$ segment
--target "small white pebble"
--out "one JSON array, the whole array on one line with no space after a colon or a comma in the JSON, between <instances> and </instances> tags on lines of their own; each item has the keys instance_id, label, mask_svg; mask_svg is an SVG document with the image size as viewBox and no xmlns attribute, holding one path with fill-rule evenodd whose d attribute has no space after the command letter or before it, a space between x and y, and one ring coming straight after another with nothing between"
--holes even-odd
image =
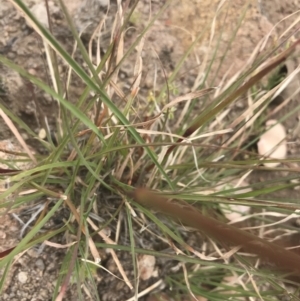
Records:
<instances>
[{"instance_id":1,"label":"small white pebble","mask_svg":"<svg viewBox=\"0 0 300 301\"><path fill-rule=\"evenodd\" d=\"M257 144L258 150L259 155L264 156L271 159L276 159L280 160L285 159L287 155L287 151L286 132L285 127L281 124L276 121L278 120L268 120L266 123L266 127L267 129L260 139ZM269 163L265 162L264 165L270 168L277 167L281 162L275 162Z\"/></svg>"},{"instance_id":2,"label":"small white pebble","mask_svg":"<svg viewBox=\"0 0 300 301\"><path fill-rule=\"evenodd\" d=\"M48 17L47 10L44 3L36 3L31 9L31 11L36 18L44 27L48 28Z\"/></svg>"},{"instance_id":3,"label":"small white pebble","mask_svg":"<svg viewBox=\"0 0 300 301\"><path fill-rule=\"evenodd\" d=\"M27 278L27 273L23 272L21 272L18 274L18 278L19 282L23 283L23 284L27 282L28 276Z\"/></svg>"},{"instance_id":4,"label":"small white pebble","mask_svg":"<svg viewBox=\"0 0 300 301\"><path fill-rule=\"evenodd\" d=\"M154 256L150 255L141 255L139 258L138 263L140 274L141 279L143 280L147 280L154 276L154 274L156 275L157 273L154 273L155 263L156 261Z\"/></svg>"},{"instance_id":5,"label":"small white pebble","mask_svg":"<svg viewBox=\"0 0 300 301\"><path fill-rule=\"evenodd\" d=\"M45 139L47 136L46 130L43 128L42 127L39 131L38 135L40 139Z\"/></svg>"}]
</instances>

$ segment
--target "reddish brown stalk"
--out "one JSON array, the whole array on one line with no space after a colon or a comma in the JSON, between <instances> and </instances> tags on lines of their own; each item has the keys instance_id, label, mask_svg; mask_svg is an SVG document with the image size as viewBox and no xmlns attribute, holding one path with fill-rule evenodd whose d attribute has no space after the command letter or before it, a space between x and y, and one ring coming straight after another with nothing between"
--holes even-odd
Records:
<instances>
[{"instance_id":1,"label":"reddish brown stalk","mask_svg":"<svg viewBox=\"0 0 300 301\"><path fill-rule=\"evenodd\" d=\"M227 246L240 246L247 252L256 254L264 260L274 263L281 270L292 272L296 272L298 277L300 274L300 256L277 245L260 238L250 233L201 214L197 209L187 203L182 201L170 200L160 195L146 189L140 188L134 191L131 196L136 202L144 206L157 210L178 220L182 223L188 226L196 229L209 236L219 242Z\"/></svg>"},{"instance_id":2,"label":"reddish brown stalk","mask_svg":"<svg viewBox=\"0 0 300 301\"><path fill-rule=\"evenodd\" d=\"M22 170L8 169L4 168L0 168L0 172L1 176L2 174L10 176L11 175L15 175L20 173L21 171L22 173Z\"/></svg>"},{"instance_id":3,"label":"reddish brown stalk","mask_svg":"<svg viewBox=\"0 0 300 301\"><path fill-rule=\"evenodd\" d=\"M0 252L0 259L4 258L5 257L11 253L15 248L16 246L13 247L8 249L2 252Z\"/></svg>"}]
</instances>

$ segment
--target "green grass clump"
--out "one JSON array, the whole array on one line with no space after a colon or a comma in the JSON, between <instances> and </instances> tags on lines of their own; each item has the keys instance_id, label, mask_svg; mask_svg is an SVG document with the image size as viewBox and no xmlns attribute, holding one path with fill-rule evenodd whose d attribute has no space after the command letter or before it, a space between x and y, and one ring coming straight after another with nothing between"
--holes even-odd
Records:
<instances>
[{"instance_id":1,"label":"green grass clump","mask_svg":"<svg viewBox=\"0 0 300 301\"><path fill-rule=\"evenodd\" d=\"M184 225L191 226L183 213L191 204L196 208L200 219L211 218L227 223L219 204L251 206L252 212L243 217L242 226L251 228L250 238L257 236L262 240L275 240L298 231L296 227L283 223L297 215L299 205L296 198L284 199L280 193L297 186L298 170L293 164L299 162L299 158L282 160L279 168L269 168L262 165L267 159L248 149L259 139L259 130L267 117L266 110L274 94L286 80L275 78L265 91L260 88L260 81L281 65L294 53L298 42L283 50L277 44L255 55L228 86L219 86L211 75L212 65L217 64L218 71L226 56L226 49L221 60L216 60L217 48L205 68L205 75L190 93L181 95L177 82L182 65L202 37L202 31L196 38L170 74L166 75L160 91L149 91L146 97L140 94L143 70L143 40L153 24L167 9L169 2L143 27L132 44L127 46L124 35L130 22L138 23L141 19L136 11L137 1L122 16L121 6L117 11L110 44L104 54L97 48L95 57L91 55L92 50L84 45L63 2L59 1L75 41L76 53L84 63L79 64L74 55L67 52L51 32L42 26L21 0L14 0L14 4L23 12L43 39L52 84L47 83L0 55L0 62L15 71L57 101L59 109L54 136L47 123L43 124L47 139L39 137L19 118L1 104L3 114L44 148L44 155L31 155L32 166L26 170L3 172L3 178L10 177L10 186L0 195L0 209L16 210L41 200L42 211L25 231L27 235L0 260L0 268L6 268L0 284L2 288L14 256L27 249L56 237L70 244L61 267L53 299L61 300L69 284L77 283L79 291L83 284L92 289L94 298L99 299L94 278L98 268L105 270L100 261L100 250L108 249L117 264L120 278L132 289L132 296L139 294L140 262L141 255L149 255L178 264L181 272L170 274L166 270L161 276L176 298L186 294L213 300L224 300L224 295L231 300L257 300L277 300L278 296L293 296L287 292L287 285L293 281L277 270L267 266L264 253L258 251L264 262L252 255L253 248L242 250L224 235L223 239L204 226L200 229L201 241L188 243L189 230ZM132 84L128 91L120 89L118 74L125 60L136 55ZM63 208L68 208L69 215L58 228L45 231L43 226ZM82 93L78 99L68 99L69 91L74 79L82 85ZM121 258L123 253L129 254L134 278L126 276ZM234 111L234 103L244 101L247 96L251 104L238 116ZM274 171L274 178L263 183L256 181L252 174L264 173ZM143 235L156 241L148 248L141 243ZM67 66L68 74L60 74L58 60ZM296 107L293 111L281 118L282 122L300 109ZM170 203L183 207L182 212L171 208ZM168 252L155 248L158 240ZM140 106L141 97L147 98L147 103ZM13 205L8 201L11 195L15 196ZM238 25L228 45L234 40ZM182 113L176 108L183 103ZM242 181L250 182L243 186ZM156 211L152 211L153 203Z\"/></svg>"}]
</instances>

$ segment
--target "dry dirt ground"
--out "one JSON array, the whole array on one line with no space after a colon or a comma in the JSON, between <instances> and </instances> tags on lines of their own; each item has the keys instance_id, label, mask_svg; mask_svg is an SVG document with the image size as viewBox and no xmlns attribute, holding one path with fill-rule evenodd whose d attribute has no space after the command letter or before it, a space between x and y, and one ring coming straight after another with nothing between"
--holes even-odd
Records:
<instances>
[{"instance_id":1,"label":"dry dirt ground","mask_svg":"<svg viewBox=\"0 0 300 301\"><path fill-rule=\"evenodd\" d=\"M141 94L146 97L150 89L153 89L153 70L161 63L168 74L174 69L181 55L185 52L193 39L211 23L220 1L179 0L174 2L157 22L147 36L145 46L144 71L146 75L142 83ZM51 300L52 295L64 252L46 245L42 252L36 249L27 251L16 259L0 299L10 301ZM273 25L300 8L300 1L288 0L251 0L243 22L221 68L218 72L216 82L230 77L241 68L259 41L272 29ZM8 0L0 0L0 53L32 73L46 80L44 47L42 42ZM36 106L36 101L49 120L50 125L55 122L56 103L44 93L33 89L31 85L14 72L0 64L0 101L15 114L23 119L32 130L38 132L41 127L41 116ZM191 90L197 76L201 70L201 59L211 52L216 44L216 38L210 43L210 30L208 29L190 57L183 66L182 73L184 74L178 87L183 95ZM244 11L246 0L224 1L228 7L216 22L215 35L223 31L220 50L225 49L238 22ZM105 1L65 0L79 29L83 28L90 21L95 26L98 17L104 14L106 10ZM112 278L101 275L96 279L99 294L104 301L120 301L132 297L132 293ZM0 248L1 252L15 245L20 238L20 223L9 214L0 216ZM68 51L72 51L72 36L66 25L61 12L55 2L49 0L54 34ZM148 19L150 11L156 12L165 1L150 1L142 0L139 5L135 18L137 23ZM125 90L129 82L132 72L130 61L121 68L120 79ZM292 116L285 124L294 135L293 139L299 139L299 132L294 133L297 128L297 116ZM287 19L276 27L273 34L279 36L299 14L294 17ZM9 139L13 136L1 119L0 124L0 140ZM69 99L78 97L83 89L81 85L73 85ZM66 300L78 300L76 286L68 292ZM44 2L41 0L25 0L30 7ZM107 258L105 264L107 269L114 269L111 259ZM125 39L128 44L134 37L129 30ZM104 37L103 48L107 47L108 37ZM144 289L155 280L140 285ZM263 181L268 176L259 174ZM126 268L126 256L122 260ZM91 300L85 294L84 300ZM155 59L158 55L160 62ZM221 52L216 55L221 57ZM290 110L289 106L284 110Z\"/></svg>"}]
</instances>

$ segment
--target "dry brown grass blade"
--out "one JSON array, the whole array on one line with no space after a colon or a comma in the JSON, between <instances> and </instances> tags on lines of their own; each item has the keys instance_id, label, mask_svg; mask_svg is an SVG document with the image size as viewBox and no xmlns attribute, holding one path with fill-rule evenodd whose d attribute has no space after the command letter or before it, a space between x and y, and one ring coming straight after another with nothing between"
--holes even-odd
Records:
<instances>
[{"instance_id":1,"label":"dry brown grass blade","mask_svg":"<svg viewBox=\"0 0 300 301\"><path fill-rule=\"evenodd\" d=\"M22 137L18 130L10 119L4 112L1 108L0 110L0 115L3 119L6 124L10 129L11 131L25 151L33 162L35 164L37 164L37 162L33 154L33 153L28 147L26 143Z\"/></svg>"},{"instance_id":2,"label":"dry brown grass blade","mask_svg":"<svg viewBox=\"0 0 300 301\"><path fill-rule=\"evenodd\" d=\"M115 252L113 249L109 249L109 251L111 254L117 266L119 271L123 278L125 283L127 284L130 289L133 289L133 287L128 278L124 270L122 265ZM105 234L105 231L101 230L99 232L99 228L94 224L90 218L87 218L87 221L92 228L100 235L105 242L105 243L115 245L116 243Z\"/></svg>"},{"instance_id":3,"label":"dry brown grass blade","mask_svg":"<svg viewBox=\"0 0 300 301\"><path fill-rule=\"evenodd\" d=\"M130 289L134 289L130 282L126 275L122 266L114 250L110 248L110 252L125 282L129 287ZM88 222L94 230L97 230L99 235L104 239L106 243L112 244L116 244L112 240L107 237L103 231L98 231L98 227L88 218L87 220ZM95 262L99 262L100 256L94 243L92 239L89 236L89 245L92 255L94 256ZM69 198L66 198L66 203L72 212L75 218L79 225L81 224L80 221L80 217L75 207ZM84 226L82 226L81 228L82 234L83 232L86 236L86 232Z\"/></svg>"},{"instance_id":4,"label":"dry brown grass blade","mask_svg":"<svg viewBox=\"0 0 300 301\"><path fill-rule=\"evenodd\" d=\"M130 194L130 195L136 202L144 206L152 208L172 217L172 218L177 219L184 224L198 230L226 246L241 246L244 251L256 254L264 260L272 262L281 270L296 273L297 277L300 277L300 256L277 245L262 239L250 233L201 214L197 209L185 202L177 200L170 200L162 196L147 189L139 188Z\"/></svg>"}]
</instances>

